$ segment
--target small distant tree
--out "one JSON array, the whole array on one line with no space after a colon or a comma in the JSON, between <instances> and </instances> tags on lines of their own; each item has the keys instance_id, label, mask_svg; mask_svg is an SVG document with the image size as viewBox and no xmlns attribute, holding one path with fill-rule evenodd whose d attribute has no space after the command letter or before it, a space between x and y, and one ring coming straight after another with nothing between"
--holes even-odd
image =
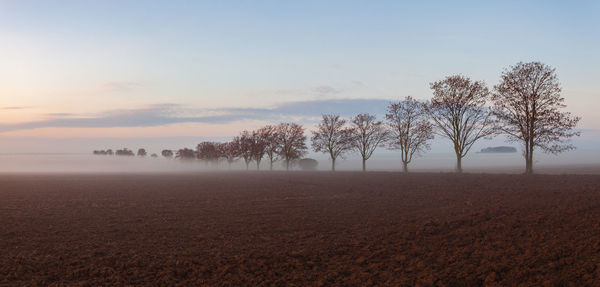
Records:
<instances>
[{"instance_id":1,"label":"small distant tree","mask_svg":"<svg viewBox=\"0 0 600 287\"><path fill-rule=\"evenodd\" d=\"M198 159L202 160L206 163L213 163L217 162L218 158L217 143L213 142L206 141L199 144L198 143L196 150Z\"/></svg>"},{"instance_id":2,"label":"small distant tree","mask_svg":"<svg viewBox=\"0 0 600 287\"><path fill-rule=\"evenodd\" d=\"M183 148L184 149L179 149L176 153L176 158L178 158L182 160L192 160L196 158L197 157L196 153L193 149Z\"/></svg>"},{"instance_id":3,"label":"small distant tree","mask_svg":"<svg viewBox=\"0 0 600 287\"><path fill-rule=\"evenodd\" d=\"M433 131L432 124L429 122L427 113L425 108L425 104L409 96L402 100L396 103L391 103L388 107L386 117L390 131L389 142L390 148L400 150L403 167L403 172L408 173L408 165L412 160L415 155L419 154L431 148L429 142L433 137Z\"/></svg>"},{"instance_id":4,"label":"small distant tree","mask_svg":"<svg viewBox=\"0 0 600 287\"><path fill-rule=\"evenodd\" d=\"M137 154L138 156L145 157L147 154L146 150L144 148L140 148L139 150L138 148Z\"/></svg>"},{"instance_id":5,"label":"small distant tree","mask_svg":"<svg viewBox=\"0 0 600 287\"><path fill-rule=\"evenodd\" d=\"M377 147L383 146L389 134L389 133L381 121L376 121L376 116L368 114L360 114L351 119L351 123L353 127L354 140L353 147L360 153L362 160L362 170L366 172L366 161L370 158Z\"/></svg>"},{"instance_id":6,"label":"small distant tree","mask_svg":"<svg viewBox=\"0 0 600 287\"><path fill-rule=\"evenodd\" d=\"M556 154L574 149L574 146L569 143L569 139L581 134L573 130L581 119L561 110L566 107L564 103L564 98L560 95L561 89L555 69L540 62L533 62L527 63L519 62L502 73L500 83L494 87L495 91L492 98L494 102L493 111L499 122L496 128L506 135L510 141L523 143L524 155L526 162L526 174L533 174L533 155L536 147L547 153Z\"/></svg>"},{"instance_id":7,"label":"small distant tree","mask_svg":"<svg viewBox=\"0 0 600 287\"><path fill-rule=\"evenodd\" d=\"M316 152L321 152L329 154L332 162L331 170L335 172L335 165L337 157L343 157L345 153L352 150L354 146L354 130L345 126L346 122L345 120L340 118L339 115L323 115L322 120L318 125L311 138L313 150Z\"/></svg>"},{"instance_id":8,"label":"small distant tree","mask_svg":"<svg viewBox=\"0 0 600 287\"><path fill-rule=\"evenodd\" d=\"M289 169L291 161L299 158L303 156L307 151L306 141L306 137L304 134L304 128L300 125L293 123L282 123L277 126L277 141L278 147L277 152L279 157L283 159L287 171Z\"/></svg>"},{"instance_id":9,"label":"small distant tree","mask_svg":"<svg viewBox=\"0 0 600 287\"><path fill-rule=\"evenodd\" d=\"M298 161L299 168L305 171L309 171L316 170L318 163L319 162L314 159L310 158L303 158Z\"/></svg>"},{"instance_id":10,"label":"small distant tree","mask_svg":"<svg viewBox=\"0 0 600 287\"><path fill-rule=\"evenodd\" d=\"M267 144L266 139L262 134L260 130L256 131L251 132L251 141L252 157L256 163L256 167L258 171L260 168L260 163L265 154Z\"/></svg>"},{"instance_id":11,"label":"small distant tree","mask_svg":"<svg viewBox=\"0 0 600 287\"><path fill-rule=\"evenodd\" d=\"M159 156L155 153L152 153L151 156L152 158L156 158Z\"/></svg>"},{"instance_id":12,"label":"small distant tree","mask_svg":"<svg viewBox=\"0 0 600 287\"><path fill-rule=\"evenodd\" d=\"M227 161L229 169L230 167L231 169L231 164L236 161L236 160L240 155L240 153L239 148L236 141L229 141L231 142L221 143L217 146L219 155L219 157L223 158Z\"/></svg>"},{"instance_id":13,"label":"small distant tree","mask_svg":"<svg viewBox=\"0 0 600 287\"><path fill-rule=\"evenodd\" d=\"M134 152L133 151L126 148L118 150L117 150L115 154L119 156L135 156Z\"/></svg>"},{"instance_id":14,"label":"small distant tree","mask_svg":"<svg viewBox=\"0 0 600 287\"><path fill-rule=\"evenodd\" d=\"M169 150L165 149L164 151L163 149L161 153L163 157L171 159L173 156L174 155L172 150Z\"/></svg>"},{"instance_id":15,"label":"small distant tree","mask_svg":"<svg viewBox=\"0 0 600 287\"><path fill-rule=\"evenodd\" d=\"M427 107L428 114L433 121L436 127L436 132L440 135L447 138L452 142L457 161L456 172L462 172L462 160L467 154L477 140L494 135L493 123L490 110L486 106L489 96L489 91L484 82L474 81L458 74L430 84L432 90L434 95L430 103Z\"/></svg>"},{"instance_id":16,"label":"small distant tree","mask_svg":"<svg viewBox=\"0 0 600 287\"><path fill-rule=\"evenodd\" d=\"M247 171L249 169L249 165L252 160L254 156L253 151L253 142L252 135L249 131L245 130L241 134L233 139L235 143L239 149L239 156L244 159Z\"/></svg>"},{"instance_id":17,"label":"small distant tree","mask_svg":"<svg viewBox=\"0 0 600 287\"><path fill-rule=\"evenodd\" d=\"M273 170L273 164L277 159L277 155L279 146L278 144L278 140L277 127L270 125L268 125L258 130L261 138L262 138L265 145L265 154L269 160L270 170Z\"/></svg>"},{"instance_id":18,"label":"small distant tree","mask_svg":"<svg viewBox=\"0 0 600 287\"><path fill-rule=\"evenodd\" d=\"M108 149L106 152L107 155L111 155L111 157L114 153L112 149Z\"/></svg>"}]
</instances>

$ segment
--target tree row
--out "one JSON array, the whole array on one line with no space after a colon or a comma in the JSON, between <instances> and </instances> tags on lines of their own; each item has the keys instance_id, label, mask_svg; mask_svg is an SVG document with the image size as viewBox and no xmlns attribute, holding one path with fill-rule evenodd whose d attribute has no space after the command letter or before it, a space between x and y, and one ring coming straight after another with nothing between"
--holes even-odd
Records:
<instances>
[{"instance_id":1,"label":"tree row","mask_svg":"<svg viewBox=\"0 0 600 287\"><path fill-rule=\"evenodd\" d=\"M536 149L549 153L555 154L574 149L569 139L580 134L574 130L580 119L563 110L565 106L555 69L538 62L525 63L521 62L502 71L499 83L490 90L483 81L475 81L463 75L453 75L430 84L433 96L429 101L420 101L410 97L389 104L384 118L379 121L375 115L363 113L345 120L336 114L323 115L321 121L311 133L311 146L314 151L327 154L331 161L331 170L335 170L337 160L351 153L358 153L362 160L362 170L366 171L366 164L377 148L386 148L399 151L404 172L408 172L408 167L414 158L430 149L430 143L436 135L448 140L456 156L456 171L462 173L462 160L480 139L503 135L510 141L521 144L525 161L525 173L533 173L533 154ZM163 150L162 155L186 160L197 159L207 162L225 161L230 165L237 160L243 160L247 169L253 161L259 170L262 161L267 160L271 170L275 161L281 160L286 168L307 153L306 137L302 126L294 123L283 123L276 125L269 125L253 131L245 130L228 142L203 142L197 145L196 150L185 148L177 151ZM133 155L132 151L126 149L117 151L123 155ZM137 155L146 156L146 151L141 148ZM95 154L107 154L109 151L94 151Z\"/></svg>"}]
</instances>

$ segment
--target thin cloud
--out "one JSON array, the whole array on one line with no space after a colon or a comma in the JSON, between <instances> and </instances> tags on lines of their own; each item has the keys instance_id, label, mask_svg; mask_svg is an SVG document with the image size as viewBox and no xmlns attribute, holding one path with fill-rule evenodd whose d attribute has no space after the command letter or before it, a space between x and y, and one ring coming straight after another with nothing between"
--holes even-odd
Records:
<instances>
[{"instance_id":1,"label":"thin cloud","mask_svg":"<svg viewBox=\"0 0 600 287\"><path fill-rule=\"evenodd\" d=\"M318 94L325 95L337 94L341 92L341 90L339 90L333 87L326 85L321 85L323 86L319 86L313 89L314 92Z\"/></svg>"},{"instance_id":2,"label":"thin cloud","mask_svg":"<svg viewBox=\"0 0 600 287\"><path fill-rule=\"evenodd\" d=\"M357 80L353 80L351 81L352 83L353 84L357 86L365 86L364 82Z\"/></svg>"},{"instance_id":3,"label":"thin cloud","mask_svg":"<svg viewBox=\"0 0 600 287\"><path fill-rule=\"evenodd\" d=\"M44 116L47 118L56 118L67 117L76 116L80 116L80 115L72 113L46 113Z\"/></svg>"},{"instance_id":4,"label":"thin cloud","mask_svg":"<svg viewBox=\"0 0 600 287\"><path fill-rule=\"evenodd\" d=\"M281 121L302 119L308 121L312 121L324 114L338 114L344 117L349 117L361 113L381 114L385 111L385 107L389 104L389 100L379 99L338 99L334 100L305 101L284 103L271 108L231 108L209 109L191 109L186 106L174 104L167 104L153 105L137 109L120 109L107 111L93 115L82 115L67 113L54 113L46 120L13 124L0 124L0 132L45 128L95 128L118 127L145 127L160 126L179 123L194 123L225 124L245 120L260 120L277 122Z\"/></svg>"},{"instance_id":5,"label":"thin cloud","mask_svg":"<svg viewBox=\"0 0 600 287\"><path fill-rule=\"evenodd\" d=\"M9 106L7 107L0 107L0 110L19 110L26 109L29 107L17 106Z\"/></svg>"},{"instance_id":6,"label":"thin cloud","mask_svg":"<svg viewBox=\"0 0 600 287\"><path fill-rule=\"evenodd\" d=\"M141 84L137 82L105 82L100 84L100 88L105 91L129 91L135 88L137 88L141 86Z\"/></svg>"}]
</instances>

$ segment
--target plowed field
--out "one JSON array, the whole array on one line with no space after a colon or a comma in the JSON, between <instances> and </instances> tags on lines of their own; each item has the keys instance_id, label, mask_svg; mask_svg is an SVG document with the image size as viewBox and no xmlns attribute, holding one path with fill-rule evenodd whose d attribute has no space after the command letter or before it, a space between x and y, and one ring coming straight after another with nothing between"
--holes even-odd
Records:
<instances>
[{"instance_id":1,"label":"plowed field","mask_svg":"<svg viewBox=\"0 0 600 287\"><path fill-rule=\"evenodd\" d=\"M579 286L600 284L600 175L538 175L420 174L337 172L306 173L298 172L238 172L229 173L118 175L0 175L0 285L71 285L110 286L129 285L304 286L514 286Z\"/></svg>"}]
</instances>

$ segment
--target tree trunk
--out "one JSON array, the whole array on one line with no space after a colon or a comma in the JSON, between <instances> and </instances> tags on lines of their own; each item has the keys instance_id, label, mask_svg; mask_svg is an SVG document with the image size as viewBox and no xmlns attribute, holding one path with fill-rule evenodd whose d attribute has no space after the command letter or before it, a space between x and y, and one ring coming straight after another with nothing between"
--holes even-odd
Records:
<instances>
[{"instance_id":1,"label":"tree trunk","mask_svg":"<svg viewBox=\"0 0 600 287\"><path fill-rule=\"evenodd\" d=\"M365 172L366 170L366 160L364 157L362 160L362 171Z\"/></svg>"},{"instance_id":2,"label":"tree trunk","mask_svg":"<svg viewBox=\"0 0 600 287\"><path fill-rule=\"evenodd\" d=\"M332 162L331 171L335 171L335 159L332 159Z\"/></svg>"},{"instance_id":3,"label":"tree trunk","mask_svg":"<svg viewBox=\"0 0 600 287\"><path fill-rule=\"evenodd\" d=\"M249 163L250 162L246 161L246 170L250 169L249 168Z\"/></svg>"},{"instance_id":4,"label":"tree trunk","mask_svg":"<svg viewBox=\"0 0 600 287\"><path fill-rule=\"evenodd\" d=\"M526 169L525 174L533 174L533 171L532 162L530 158L527 158L526 161Z\"/></svg>"},{"instance_id":5,"label":"tree trunk","mask_svg":"<svg viewBox=\"0 0 600 287\"><path fill-rule=\"evenodd\" d=\"M533 174L533 152L530 150L528 153L526 160L526 174Z\"/></svg>"},{"instance_id":6,"label":"tree trunk","mask_svg":"<svg viewBox=\"0 0 600 287\"><path fill-rule=\"evenodd\" d=\"M286 159L286 171L289 171L289 159Z\"/></svg>"},{"instance_id":7,"label":"tree trunk","mask_svg":"<svg viewBox=\"0 0 600 287\"><path fill-rule=\"evenodd\" d=\"M261 162L257 161L256 169L259 170L260 170L260 163Z\"/></svg>"},{"instance_id":8,"label":"tree trunk","mask_svg":"<svg viewBox=\"0 0 600 287\"><path fill-rule=\"evenodd\" d=\"M462 157L458 156L457 157L457 162L456 171L457 173L461 173L463 172L462 167Z\"/></svg>"},{"instance_id":9,"label":"tree trunk","mask_svg":"<svg viewBox=\"0 0 600 287\"><path fill-rule=\"evenodd\" d=\"M532 146L533 146L530 140L527 140L526 143L525 147L525 151L526 167L525 174L533 174L533 150Z\"/></svg>"},{"instance_id":10,"label":"tree trunk","mask_svg":"<svg viewBox=\"0 0 600 287\"><path fill-rule=\"evenodd\" d=\"M534 144L534 140L532 139L530 143L529 161L529 170L528 174L533 174L533 162Z\"/></svg>"},{"instance_id":11,"label":"tree trunk","mask_svg":"<svg viewBox=\"0 0 600 287\"><path fill-rule=\"evenodd\" d=\"M408 173L408 163L403 161L403 171L405 174Z\"/></svg>"},{"instance_id":12,"label":"tree trunk","mask_svg":"<svg viewBox=\"0 0 600 287\"><path fill-rule=\"evenodd\" d=\"M272 172L273 168L273 160L270 160L270 169Z\"/></svg>"}]
</instances>

